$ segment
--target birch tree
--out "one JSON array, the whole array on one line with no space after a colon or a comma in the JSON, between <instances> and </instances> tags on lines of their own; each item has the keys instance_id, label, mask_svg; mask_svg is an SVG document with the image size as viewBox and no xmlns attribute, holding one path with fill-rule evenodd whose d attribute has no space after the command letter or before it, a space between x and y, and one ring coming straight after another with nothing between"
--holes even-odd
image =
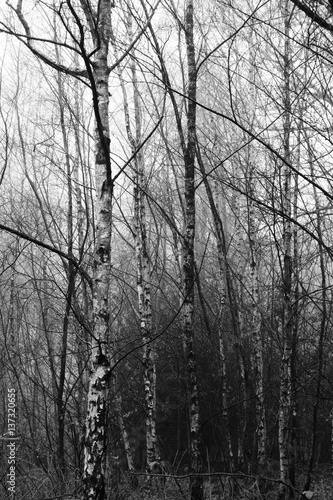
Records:
<instances>
[{"instance_id":1,"label":"birch tree","mask_svg":"<svg viewBox=\"0 0 333 500\"><path fill-rule=\"evenodd\" d=\"M128 99L122 69L118 66L118 74L122 91L124 106L125 123L128 140L130 144L134 167L133 183L134 215L133 232L136 260L138 306L140 328L143 346L143 361L144 373L143 380L145 393L146 431L146 465L147 475L144 490L144 497L149 498L151 494L152 481L151 474L161 472L161 459L157 443L156 426L156 352L153 342L153 327L151 289L151 269L147 235L146 208L146 193L147 185L145 171L145 164L144 153L139 149L142 142L142 107L138 80L135 49L132 49L130 67L134 108L134 131L132 130ZM133 30L131 17L129 14L125 22L130 42L133 42ZM113 34L112 43L117 58L116 40Z\"/></svg>"},{"instance_id":2,"label":"birch tree","mask_svg":"<svg viewBox=\"0 0 333 500\"><path fill-rule=\"evenodd\" d=\"M91 341L91 366L85 436L84 495L86 499L105 499L106 457L106 431L107 421L106 406L110 373L110 362L108 358L109 310L109 299L111 227L112 181L110 157L109 108L109 98L108 81L109 77L108 58L110 31L111 1L103 0L93 7L87 2L81 1L81 10L74 7L70 0L59 9L60 20L71 23L74 28L67 28L74 45L69 49L79 53L83 66L83 70L77 70L55 62L37 48L38 34L33 34L23 11L24 6L22 0L15 6L11 6L18 18L24 31L22 37L6 25L4 29L20 38L37 57L57 71L64 72L79 78L86 78L91 88L96 127L95 132L95 179L96 189L95 206L96 230L94 256L93 300L94 331ZM85 21L90 29L90 40L84 25Z\"/></svg>"},{"instance_id":3,"label":"birch tree","mask_svg":"<svg viewBox=\"0 0 333 500\"><path fill-rule=\"evenodd\" d=\"M290 220L292 215L291 208L291 170L286 164L283 168L283 187L282 200L283 212L286 217L283 222L284 229L283 272L283 302L282 347L283 351L281 373L280 401L279 406L279 440L280 462L280 478L282 482L280 486L280 497L284 499L286 494L293 497L293 490L289 489L286 493L286 484L295 487L295 475L290 426L294 405L291 374L295 356L292 340L293 327L292 268L292 228ZM283 129L283 140L284 158L287 163L291 163L290 142L291 118L290 78L291 68L291 57L289 37L290 21L290 10L287 3L283 4L283 13L285 34L284 47L284 96Z\"/></svg>"},{"instance_id":4,"label":"birch tree","mask_svg":"<svg viewBox=\"0 0 333 500\"><path fill-rule=\"evenodd\" d=\"M267 468L282 479L279 495L285 499L297 485L293 452L308 461L307 488L317 459L330 459L328 446L315 436L329 437L326 422L332 401L329 384L332 370L327 334L331 320L332 244L332 170L330 66L324 68L323 57L330 58L325 45L319 46L325 27L313 23L321 13L330 13L325 2L310 7L310 23L303 14L283 3L283 21L272 17L272 3L253 7L240 1L228 6L217 2L160 3L160 15L152 21L146 2L115 4L112 37L110 1L38 3L20 0L9 11L21 27L2 25L2 29L17 37L41 62L35 66L42 86L48 81L48 91L34 96L33 106L23 105L28 87L21 73L19 97L12 144L16 156L9 162L9 140L0 140L7 169L2 183L0 229L15 234L1 239L0 295L5 307L0 319L0 331L6 342L6 321L21 329L18 336L24 352L16 354L27 435L22 447L31 471L45 478L42 496L65 495L83 471L85 499L138 495L122 468L143 483L141 494L147 498L155 493L151 476L169 461L168 471L189 472L190 478L168 479L165 494L186 496L184 485L190 484L192 500L203 500L203 461L214 474L237 473L257 465L260 474ZM86 395L89 399L84 440L85 460L83 464L78 434ZM211 496L228 496L227 485L223 488L210 478ZM149 145L144 144L145 128L157 122ZM303 55L315 38L320 54ZM243 480L238 482L239 496L247 496ZM84 375L88 352L90 356L89 380ZM90 116L96 123L91 134ZM155 335L161 354L157 358ZM49 37L49 26L58 33ZM111 267L111 222L113 235ZM94 160L89 149L94 143ZM110 135L115 137L111 152ZM271 454L273 466L266 465Z\"/></svg>"},{"instance_id":5,"label":"birch tree","mask_svg":"<svg viewBox=\"0 0 333 500\"><path fill-rule=\"evenodd\" d=\"M248 165L248 173L249 195L247 202L248 210L248 236L250 252L250 299L252 316L250 322L252 331L254 350L254 372L256 399L256 411L257 427L256 431L258 472L261 473L265 470L267 458L267 441L266 412L264 396L264 377L263 354L264 348L261 329L262 321L260 306L259 274L258 243L257 233L258 229L258 223L255 216L256 208L254 200L256 192L255 186L256 170L256 157L253 142L248 145L247 157ZM254 132L255 116L255 110L257 106L256 84L254 44L255 34L251 26L249 33L249 66L250 102L249 117L250 121L249 126L250 130Z\"/></svg>"},{"instance_id":6,"label":"birch tree","mask_svg":"<svg viewBox=\"0 0 333 500\"><path fill-rule=\"evenodd\" d=\"M192 0L187 0L185 7L185 34L187 57L187 140L184 153L185 215L185 231L183 245L183 303L184 335L186 350L188 378L190 424L191 467L194 473L202 471L202 460L200 448L200 441L199 402L194 344L195 261L194 253L195 231L195 168L196 146L196 114L197 78L194 41L194 5ZM201 477L193 475L191 487L191 500L199 500L203 499L203 482Z\"/></svg>"}]
</instances>

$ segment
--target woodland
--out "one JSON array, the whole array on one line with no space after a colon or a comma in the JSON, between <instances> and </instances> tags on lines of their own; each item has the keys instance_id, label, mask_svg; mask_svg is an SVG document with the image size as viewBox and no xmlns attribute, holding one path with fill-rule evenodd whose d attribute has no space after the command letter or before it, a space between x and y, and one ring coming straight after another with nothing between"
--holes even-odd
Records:
<instances>
[{"instance_id":1,"label":"woodland","mask_svg":"<svg viewBox=\"0 0 333 500\"><path fill-rule=\"evenodd\" d=\"M24 500L156 500L325 499L332 497L333 406L332 305L333 267L333 85L333 6L329 0L19 0L9 0L0 4L0 385L0 499Z\"/></svg>"}]
</instances>

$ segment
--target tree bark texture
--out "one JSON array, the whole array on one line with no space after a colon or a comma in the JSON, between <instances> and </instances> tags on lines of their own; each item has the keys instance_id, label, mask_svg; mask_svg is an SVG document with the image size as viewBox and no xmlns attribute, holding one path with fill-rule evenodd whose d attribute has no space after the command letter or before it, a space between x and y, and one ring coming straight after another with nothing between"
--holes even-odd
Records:
<instances>
[{"instance_id":1,"label":"tree bark texture","mask_svg":"<svg viewBox=\"0 0 333 500\"><path fill-rule=\"evenodd\" d=\"M244 239L242 219L243 215L243 207L238 193L234 193L233 206L234 213L236 214L235 229L236 245L236 279L231 288L233 293L230 296L230 311L232 317L235 341L234 345L236 350L239 368L240 380L239 386L240 392L240 401L238 407L239 428L238 433L238 445L237 466L239 470L248 471L247 440L248 416L249 385L248 382L248 371L245 363L244 346L244 342L246 338L246 333L244 325L245 320L242 308L240 305L243 301L241 285L244 271L244 260L243 255ZM237 178L240 174L237 168L235 173Z\"/></svg>"},{"instance_id":2,"label":"tree bark texture","mask_svg":"<svg viewBox=\"0 0 333 500\"><path fill-rule=\"evenodd\" d=\"M150 284L151 278L150 264L148 250L146 221L145 182L144 159L140 150L135 159L135 167L136 171L134 189L134 215L135 225L134 230L137 267L137 285L139 312L141 335L143 343L143 362L144 372L143 376L145 395L146 427L146 465L147 475L143 498L149 498L152 484L150 473L158 473L160 460L157 443L156 428L156 355L153 343L153 328L152 317L151 288ZM131 69L133 78L136 131L136 140L134 145L134 152L141 140L141 117L138 85L134 61L132 61Z\"/></svg>"},{"instance_id":3,"label":"tree bark texture","mask_svg":"<svg viewBox=\"0 0 333 500\"><path fill-rule=\"evenodd\" d=\"M107 492L105 487L106 479L107 432L107 411L108 389L110 377L110 363L108 349L109 323L110 310L109 299L109 289L111 265L111 239L112 193L110 155L109 109L108 68L107 63L111 21L111 0L100 0L99 5L99 15L97 19L97 27L99 38L99 46L95 58L93 67L88 63L88 69L92 72L90 82L93 86L93 98L96 123L95 140L95 176L96 184L95 215L96 225L94 255L93 300L93 318L94 324L93 337L91 343L91 370L90 374L85 435L84 466L84 500L105 500Z\"/></svg>"},{"instance_id":4,"label":"tree bark texture","mask_svg":"<svg viewBox=\"0 0 333 500\"><path fill-rule=\"evenodd\" d=\"M201 500L203 496L203 482L201 477L194 475L202 470L202 460L199 447L199 403L197 381L197 369L194 348L194 299L195 277L194 245L195 237L195 166L196 144L196 70L194 40L193 32L194 24L194 8L192 0L187 0L185 15L185 31L187 55L188 76L187 129L187 144L184 157L185 175L185 232L183 246L183 262L184 296L183 309L184 335L187 364L187 376L190 418L190 445L191 469L194 474L191 478L191 500Z\"/></svg>"},{"instance_id":5,"label":"tree bark texture","mask_svg":"<svg viewBox=\"0 0 333 500\"><path fill-rule=\"evenodd\" d=\"M293 497L293 488L295 484L295 478L294 459L292 449L292 442L291 421L294 409L294 400L292 382L292 366L294 362L293 335L292 270L292 240L291 205L292 188L291 183L292 178L291 171L288 165L284 165L282 170L283 178L282 209L285 218L283 224L284 253L283 260L283 309L282 332L282 348L283 352L281 368L280 398L279 405L279 442L280 464L280 479L284 484L281 483L279 492L280 498ZM291 159L290 148L291 113L290 83L291 61L289 33L290 29L290 12L287 0L284 0L283 6L284 28L286 37L284 51L284 102L283 125L283 140L284 158L289 164ZM285 484L291 485L288 489Z\"/></svg>"},{"instance_id":6,"label":"tree bark texture","mask_svg":"<svg viewBox=\"0 0 333 500\"><path fill-rule=\"evenodd\" d=\"M250 271L251 311L252 315L251 319L254 354L253 364L256 396L256 420L257 424L256 435L256 464L258 473L262 474L266 468L267 460L266 452L267 444L267 433L264 394L263 342L261 332L261 325L262 321L261 314L259 307L260 302L259 287L258 262L258 247L255 212L255 185L256 163L254 145L250 142L248 146L249 197L248 200L248 235L250 251ZM250 108L249 119L249 125L252 132L254 132L254 126L256 103L256 82L255 73L254 33L251 27L250 31L249 42L250 61L249 78L250 89L249 92L249 104Z\"/></svg>"},{"instance_id":7,"label":"tree bark texture","mask_svg":"<svg viewBox=\"0 0 333 500\"><path fill-rule=\"evenodd\" d=\"M257 449L257 465L259 473L263 472L266 466L266 451L267 441L264 393L264 388L263 343L261 333L261 314L259 308L260 301L259 290L258 263L257 253L256 232L254 216L254 204L251 200L249 203L249 237L251 257L250 269L251 281L251 302L252 316L251 320L252 328L252 334L254 349L254 370L256 401L256 413L257 427L256 431ZM253 174L252 169L250 183L251 197L253 194L254 189Z\"/></svg>"}]
</instances>

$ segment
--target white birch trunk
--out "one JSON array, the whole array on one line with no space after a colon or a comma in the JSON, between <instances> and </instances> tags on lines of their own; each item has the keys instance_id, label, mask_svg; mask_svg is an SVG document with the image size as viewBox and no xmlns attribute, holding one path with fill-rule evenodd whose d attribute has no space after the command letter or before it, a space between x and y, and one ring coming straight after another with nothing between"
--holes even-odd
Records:
<instances>
[{"instance_id":1,"label":"white birch trunk","mask_svg":"<svg viewBox=\"0 0 333 500\"><path fill-rule=\"evenodd\" d=\"M282 195L283 203L283 212L286 217L283 223L284 251L283 270L283 323L282 327L283 341L283 354L282 358L280 380L279 423L280 480L285 484L280 484L279 494L281 499L292 496L292 490L284 485L294 486L294 480L292 466L291 433L291 417L293 412L292 381L291 371L293 354L292 349L293 316L292 297L292 226L290 221L291 215L291 172L288 166L284 165L282 170L283 174L283 191ZM283 9L285 41L284 54L284 103L283 126L283 139L284 157L286 161L290 163L290 139L291 117L290 80L291 63L290 58L290 42L289 38L290 22L290 10L288 4L288 0L284 0Z\"/></svg>"},{"instance_id":2,"label":"white birch trunk","mask_svg":"<svg viewBox=\"0 0 333 500\"><path fill-rule=\"evenodd\" d=\"M115 405L117 413L117 417L120 430L123 441L125 451L126 455L127 464L130 474L134 472L134 459L132 450L127 430L124 422L122 406L122 399L121 394L119 390L117 390L115 396Z\"/></svg>"},{"instance_id":3,"label":"white birch trunk","mask_svg":"<svg viewBox=\"0 0 333 500\"><path fill-rule=\"evenodd\" d=\"M251 142L248 147L249 192L248 207L248 229L250 253L250 276L251 304L252 316L251 320L252 330L252 337L254 349L254 370L256 401L256 421L257 425L256 434L256 454L258 473L262 474L266 467L266 459L267 433L265 409L264 392L263 343L261 333L261 314L259 308L260 301L259 288L258 263L258 247L255 214L255 206L253 198L255 198L255 173L256 171L254 146ZM250 28L249 45L249 50L250 54L249 63L249 99L250 111L249 116L251 133L255 132L254 125L256 105L255 56L253 45L253 30Z\"/></svg>"},{"instance_id":4,"label":"white birch trunk","mask_svg":"<svg viewBox=\"0 0 333 500\"><path fill-rule=\"evenodd\" d=\"M252 335L254 347L254 366L255 380L256 402L256 415L257 427L256 431L257 447L257 460L259 474L263 471L266 465L266 442L267 438L264 399L264 388L263 345L261 333L261 314L259 310L260 297L259 296L259 283L257 266L258 266L256 254L255 236L255 232L252 209L250 206L250 212L249 216L250 220L249 226L250 234L251 262L251 288L252 310Z\"/></svg>"},{"instance_id":5,"label":"white birch trunk","mask_svg":"<svg viewBox=\"0 0 333 500\"><path fill-rule=\"evenodd\" d=\"M233 319L234 337L234 344L236 349L239 367L240 383L240 401L238 411L239 418L238 433L238 448L237 463L238 469L247 469L247 461L245 453L248 419L248 386L243 346L245 337L244 320L244 316L242 308L243 299L242 295L243 287L244 265L245 260L243 254L244 250L243 215L243 208L240 199L240 195L234 192L233 209L236 216L234 232L236 241L235 250L236 261L235 272L237 277L232 288L230 307L230 311ZM236 173L236 179L242 175L237 168Z\"/></svg>"},{"instance_id":6,"label":"white birch trunk","mask_svg":"<svg viewBox=\"0 0 333 500\"><path fill-rule=\"evenodd\" d=\"M197 369L194 350L194 299L195 277L194 245L195 237L195 189L194 185L195 179L196 131L196 70L194 40L193 30L194 24L194 8L192 0L187 0L185 8L185 31L187 55L187 89L189 100L187 104L187 144L185 150L185 234L183 246L183 274L184 280L183 297L183 307L184 337L186 349L187 369L187 378L189 398L190 420L190 443L191 469L194 474L202 472L202 460L199 445L200 440L199 433L200 429L199 418L199 403L197 381ZM191 500L203 500L203 484L202 477L194 475L191 479L190 490Z\"/></svg>"},{"instance_id":7,"label":"white birch trunk","mask_svg":"<svg viewBox=\"0 0 333 500\"><path fill-rule=\"evenodd\" d=\"M229 426L229 416L227 408L228 406L227 374L226 365L226 349L224 344L223 331L223 320L225 313L225 305L226 307L225 299L226 295L225 288L225 277L220 271L220 292L221 300L220 304L219 323L218 333L219 343L220 365L221 391L221 400L223 411L222 410L223 424L227 445L228 454L230 463L230 471L232 472L235 468L233 451Z\"/></svg>"},{"instance_id":8,"label":"white birch trunk","mask_svg":"<svg viewBox=\"0 0 333 500\"><path fill-rule=\"evenodd\" d=\"M143 492L144 499L150 497L152 487L151 474L161 472L160 460L161 461L157 443L156 428L156 354L152 342L153 328L152 317L151 288L150 284L151 278L150 264L147 239L145 179L145 164L142 151L135 153L141 142L141 113L140 92L138 84L135 60L135 53L134 48L131 53L132 57L130 67L132 75L133 94L134 100L135 134L132 132L127 94L121 69L119 66L118 71L123 96L126 130L132 153L135 157L133 161L135 166L134 187L134 235L137 275L137 286L140 328L143 344L143 360L144 372L143 376L145 395L146 427L146 465L147 475ZM133 40L131 18L129 15L127 25L129 39ZM117 56L116 44L112 34L112 43Z\"/></svg>"},{"instance_id":9,"label":"white birch trunk","mask_svg":"<svg viewBox=\"0 0 333 500\"><path fill-rule=\"evenodd\" d=\"M112 197L110 157L109 108L108 69L107 64L111 17L111 0L100 0L99 5L99 14L97 22L97 26L99 37L99 49L96 54L91 82L95 84L94 107L96 121L95 144L96 152L95 168L96 190L95 206L96 228L96 238L94 252L93 311L94 330L91 345L91 368L89 385L85 440L84 461L84 500L104 500L107 494L106 490L107 422L107 411L108 389L110 374L110 364L108 351L109 323L110 310L109 301L109 286L110 280Z\"/></svg>"}]
</instances>

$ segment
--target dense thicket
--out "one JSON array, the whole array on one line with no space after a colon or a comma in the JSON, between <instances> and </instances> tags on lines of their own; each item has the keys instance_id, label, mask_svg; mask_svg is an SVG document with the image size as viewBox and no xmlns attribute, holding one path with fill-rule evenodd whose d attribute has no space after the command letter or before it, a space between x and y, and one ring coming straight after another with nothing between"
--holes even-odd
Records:
<instances>
[{"instance_id":1,"label":"dense thicket","mask_svg":"<svg viewBox=\"0 0 333 500\"><path fill-rule=\"evenodd\" d=\"M328 2L304 4L286 0L254 3L246 0L181 2L99 1L32 2L23 0L1 8L0 197L1 393L1 495L8 493L8 389L16 389L16 498L47 498L70 494L87 499L154 498L228 498L238 494L265 495L274 489L281 499L311 488L315 465L332 462L332 310L332 97L331 8Z\"/></svg>"}]
</instances>

